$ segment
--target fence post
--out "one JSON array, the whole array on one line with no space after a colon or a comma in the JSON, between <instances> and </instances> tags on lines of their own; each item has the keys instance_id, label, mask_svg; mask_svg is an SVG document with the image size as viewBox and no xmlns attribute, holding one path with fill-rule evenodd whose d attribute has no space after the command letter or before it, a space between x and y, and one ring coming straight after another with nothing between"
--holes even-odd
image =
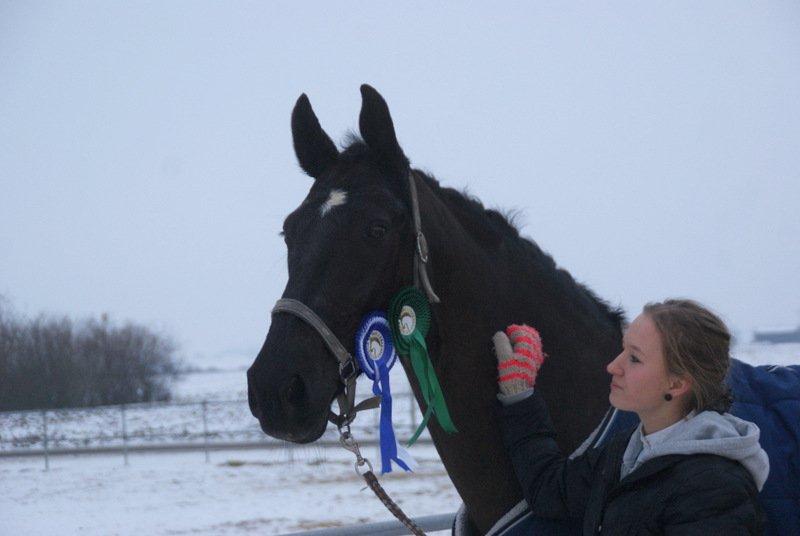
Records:
<instances>
[{"instance_id":1,"label":"fence post","mask_svg":"<svg viewBox=\"0 0 800 536\"><path fill-rule=\"evenodd\" d=\"M127 467L129 465L128 454L127 433L126 418L125 403L120 405L121 415L122 435L123 443L124 463Z\"/></svg>"},{"instance_id":2,"label":"fence post","mask_svg":"<svg viewBox=\"0 0 800 536\"><path fill-rule=\"evenodd\" d=\"M210 462L208 439L207 412L207 401L203 399L202 404L203 432L204 442L205 459L206 463Z\"/></svg>"},{"instance_id":3,"label":"fence post","mask_svg":"<svg viewBox=\"0 0 800 536\"><path fill-rule=\"evenodd\" d=\"M47 416L46 409L41 411L43 426L43 441L45 461L45 471L49 471L49 462L48 439Z\"/></svg>"}]
</instances>

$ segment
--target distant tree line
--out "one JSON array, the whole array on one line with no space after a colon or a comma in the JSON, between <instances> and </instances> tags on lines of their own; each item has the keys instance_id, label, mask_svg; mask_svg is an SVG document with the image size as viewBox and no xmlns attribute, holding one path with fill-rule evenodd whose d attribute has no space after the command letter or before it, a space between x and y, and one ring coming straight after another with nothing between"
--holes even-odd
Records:
<instances>
[{"instance_id":1,"label":"distant tree line","mask_svg":"<svg viewBox=\"0 0 800 536\"><path fill-rule=\"evenodd\" d=\"M5 300L0 295L0 411L14 410L77 407L168 400L171 396L170 387L179 372L175 345L168 337L158 334L143 326L132 323L116 326L104 316L99 320L91 319L74 321L66 317L49 317L43 315L31 320L20 319L13 313Z\"/></svg>"}]
</instances>

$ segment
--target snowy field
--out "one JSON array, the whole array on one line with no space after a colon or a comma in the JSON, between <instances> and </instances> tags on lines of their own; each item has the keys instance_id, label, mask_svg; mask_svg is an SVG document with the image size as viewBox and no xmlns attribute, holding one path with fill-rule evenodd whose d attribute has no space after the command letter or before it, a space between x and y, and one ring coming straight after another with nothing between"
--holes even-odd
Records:
<instances>
[{"instance_id":1,"label":"snowy field","mask_svg":"<svg viewBox=\"0 0 800 536\"><path fill-rule=\"evenodd\" d=\"M0 535L49 535L84 534L88 535L275 534L393 519L352 470L352 455L342 449L307 446L290 449L212 452L210 462L206 464L203 452L156 454L131 454L127 467L121 455L61 456L51 458L49 471L45 472L42 458L0 458ZM380 479L391 495L411 517L454 512L461 503L432 445L416 445L410 450L420 463L419 471L412 475L393 473ZM177 398L184 401L244 397L246 385L243 359L217 371L191 374L176 388ZM734 357L755 364L800 364L800 345L742 345L734 350ZM392 383L397 394L408 389L399 367ZM365 448L365 456L377 462L376 448ZM236 418L247 420L246 406L242 407ZM359 391L365 394L369 384L362 381ZM408 411L397 411L397 416L410 418Z\"/></svg>"},{"instance_id":2,"label":"snowy field","mask_svg":"<svg viewBox=\"0 0 800 536\"><path fill-rule=\"evenodd\" d=\"M202 452L179 454L131 454L129 466L124 466L119 455L57 458L51 461L51 470L45 474L40 459L7 459L0 462L0 535L185 535L275 534L392 519L390 515L355 473L350 454L342 449L309 449L300 460L290 461L286 452L238 451L211 453L211 463L205 463ZM415 475L392 473L381 478L382 484L404 510L413 516L455 512L460 502L432 446L414 448L420 467Z\"/></svg>"}]
</instances>

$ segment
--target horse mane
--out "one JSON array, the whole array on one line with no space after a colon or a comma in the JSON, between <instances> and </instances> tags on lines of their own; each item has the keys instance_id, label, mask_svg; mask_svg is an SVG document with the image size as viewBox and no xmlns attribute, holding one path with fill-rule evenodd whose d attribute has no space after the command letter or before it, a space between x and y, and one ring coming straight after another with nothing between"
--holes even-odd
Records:
<instances>
[{"instance_id":1,"label":"horse mane","mask_svg":"<svg viewBox=\"0 0 800 536\"><path fill-rule=\"evenodd\" d=\"M532 238L521 236L517 223L521 215L521 211L512 209L504 212L494 209L486 208L481 201L466 190L459 190L441 185L430 173L417 169L413 170L425 181L427 185L451 211L467 232L483 247L490 251L497 251L504 246L518 254L523 266L532 263L552 274L560 288L568 292L567 299L592 304L599 313L607 318L615 329L621 331L625 323L624 311L619 307L613 307L583 284L576 281L568 271L557 266L552 257L541 249ZM369 147L354 132L348 132L345 137L344 149L340 157L353 161L363 158L370 153Z\"/></svg>"},{"instance_id":2,"label":"horse mane","mask_svg":"<svg viewBox=\"0 0 800 536\"><path fill-rule=\"evenodd\" d=\"M527 262L536 264L552 274L561 288L574 293L569 299L578 302L588 299L605 316L610 320L615 328L622 329L624 322L624 313L620 307L612 307L604 300L598 297L591 289L576 281L568 271L557 266L552 256L542 250L534 240L521 235L516 223L520 216L520 211L503 212L486 208L481 201L467 192L443 186L434 178L426 173L420 173L428 185L451 210L458 220L472 236L478 240L480 244L490 250L497 250L503 245L509 245L520 254L520 261L523 265Z\"/></svg>"}]
</instances>

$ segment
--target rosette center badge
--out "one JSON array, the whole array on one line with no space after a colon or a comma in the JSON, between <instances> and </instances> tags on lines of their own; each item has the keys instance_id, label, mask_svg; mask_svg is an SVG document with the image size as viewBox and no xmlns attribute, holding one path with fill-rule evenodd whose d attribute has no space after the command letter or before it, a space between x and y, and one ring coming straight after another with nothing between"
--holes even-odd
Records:
<instances>
[{"instance_id":1,"label":"rosette center badge","mask_svg":"<svg viewBox=\"0 0 800 536\"><path fill-rule=\"evenodd\" d=\"M416 326L416 314L413 308L407 305L404 305L401 310L399 320L399 327L400 331L404 336L408 336L413 333Z\"/></svg>"},{"instance_id":2,"label":"rosette center badge","mask_svg":"<svg viewBox=\"0 0 800 536\"><path fill-rule=\"evenodd\" d=\"M368 341L368 354L371 360L379 360L383 356L385 348L385 340L382 334L379 331L375 330L370 333Z\"/></svg>"}]
</instances>

